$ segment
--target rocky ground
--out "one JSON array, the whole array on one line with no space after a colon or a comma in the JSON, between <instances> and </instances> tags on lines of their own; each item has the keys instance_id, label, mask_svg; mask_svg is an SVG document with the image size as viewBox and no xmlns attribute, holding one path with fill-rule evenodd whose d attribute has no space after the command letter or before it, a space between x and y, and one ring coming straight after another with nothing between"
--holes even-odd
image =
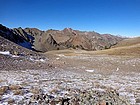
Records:
<instances>
[{"instance_id":1,"label":"rocky ground","mask_svg":"<svg viewBox=\"0 0 140 105\"><path fill-rule=\"evenodd\" d=\"M140 104L139 99L140 101L140 92L139 88L140 84L140 59L139 57L131 56L120 56L102 55L96 55L91 52L84 51L78 50L80 51L76 51L70 50L72 51L66 50L67 51L63 51L51 52L47 53L52 59L52 55L56 55L56 56L53 60L56 62L63 61L65 64L64 69L68 67L70 71L73 71L77 73L88 75L90 79L87 81L91 81L99 83L102 88L102 86L105 87L114 89L120 94L118 95L126 98L130 104L138 105ZM95 80L95 78L90 78L90 77L90 76L97 77ZM122 104L117 104L120 105Z\"/></svg>"},{"instance_id":2,"label":"rocky ground","mask_svg":"<svg viewBox=\"0 0 140 105\"><path fill-rule=\"evenodd\" d=\"M0 66L1 67L0 74L0 105L14 105L12 104L21 105L29 105L27 104L34 105L140 105L140 74L139 69L140 59L133 57L127 57L100 55L93 55L87 54L83 51L75 51L65 51L49 52L42 56L13 56L13 54L6 53L0 54L1 59Z\"/></svg>"},{"instance_id":3,"label":"rocky ground","mask_svg":"<svg viewBox=\"0 0 140 105\"><path fill-rule=\"evenodd\" d=\"M0 75L2 75L0 84L1 86L0 90L1 98L1 104L16 104L20 105L27 104L36 105L34 104L39 104L64 105L93 105L107 105L111 104L116 105L129 105L129 100L126 100L125 98L112 88L107 87L103 84L101 82L103 81L108 83L109 85L109 80L106 79L108 78L103 78L107 80L101 80L103 79L102 75L98 74L98 75L93 74L93 75L86 73L77 73L60 69L54 69L52 70L32 70L20 71L20 73L17 71L2 71L1 70ZM133 98L133 94L129 94L131 95L129 96Z\"/></svg>"}]
</instances>

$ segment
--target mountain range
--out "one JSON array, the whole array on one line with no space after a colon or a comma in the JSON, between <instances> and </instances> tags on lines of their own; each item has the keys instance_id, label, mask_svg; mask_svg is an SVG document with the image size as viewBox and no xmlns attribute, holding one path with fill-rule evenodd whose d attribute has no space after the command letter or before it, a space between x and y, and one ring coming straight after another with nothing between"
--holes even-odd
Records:
<instances>
[{"instance_id":1,"label":"mountain range","mask_svg":"<svg viewBox=\"0 0 140 105\"><path fill-rule=\"evenodd\" d=\"M20 27L11 29L6 27L1 24L0 25L0 36L1 36L21 46L35 51L44 52L52 50L71 49L79 49L91 51L98 50L108 49L115 45L119 42L124 39L124 38L117 36L116 36L109 34L100 34L96 32L92 31L93 32L85 31L74 30L70 28L66 28L62 30L54 30L52 29L44 31L40 30L36 28L24 28L24 29Z\"/></svg>"}]
</instances>

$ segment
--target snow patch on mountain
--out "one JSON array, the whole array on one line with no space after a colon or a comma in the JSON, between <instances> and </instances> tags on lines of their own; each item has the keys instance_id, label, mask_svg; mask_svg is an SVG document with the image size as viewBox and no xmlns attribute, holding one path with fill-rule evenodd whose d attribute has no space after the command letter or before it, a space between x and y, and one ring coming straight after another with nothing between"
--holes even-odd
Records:
<instances>
[{"instance_id":1,"label":"snow patch on mountain","mask_svg":"<svg viewBox=\"0 0 140 105\"><path fill-rule=\"evenodd\" d=\"M5 55L7 55L13 57L18 57L20 56L13 55L9 53L11 52L7 51L0 51L0 54Z\"/></svg>"},{"instance_id":2,"label":"snow patch on mountain","mask_svg":"<svg viewBox=\"0 0 140 105\"><path fill-rule=\"evenodd\" d=\"M0 54L6 55L10 55L10 52L8 51L0 51Z\"/></svg>"}]
</instances>

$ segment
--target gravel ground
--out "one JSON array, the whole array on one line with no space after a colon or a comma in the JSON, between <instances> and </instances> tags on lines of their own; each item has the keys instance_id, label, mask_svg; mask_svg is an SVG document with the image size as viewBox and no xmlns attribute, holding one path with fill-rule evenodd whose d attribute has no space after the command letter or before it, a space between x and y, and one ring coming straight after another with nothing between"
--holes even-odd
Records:
<instances>
[{"instance_id":1,"label":"gravel ground","mask_svg":"<svg viewBox=\"0 0 140 105\"><path fill-rule=\"evenodd\" d=\"M55 69L51 70L36 70L16 71L1 71L0 74L1 75L0 80L1 80L0 84L1 88L0 89L1 98L0 103L3 104L32 104L30 105L39 104L63 105L67 104L72 105L102 105L107 105L111 104L116 105L129 105L129 102L133 104L135 100L130 100L125 97L124 98L124 94L121 94L109 86L105 86L107 84L111 85L110 82L109 78L103 78L102 75L98 74L81 73L77 73L60 69L61 70ZM133 94L129 94L131 98L133 98ZM126 90L121 90L124 91Z\"/></svg>"},{"instance_id":2,"label":"gravel ground","mask_svg":"<svg viewBox=\"0 0 140 105\"><path fill-rule=\"evenodd\" d=\"M63 54L63 53L59 54L55 54L51 53L52 54L47 54L47 57L41 56L23 56L13 57L13 55L4 55L0 54L1 59L0 66L1 67L0 74L0 105L14 105L12 104L21 105L80 105L140 105L140 76L139 69L140 59L138 58L122 57L102 55L103 56L91 55L87 54L75 53L76 55Z\"/></svg>"}]
</instances>

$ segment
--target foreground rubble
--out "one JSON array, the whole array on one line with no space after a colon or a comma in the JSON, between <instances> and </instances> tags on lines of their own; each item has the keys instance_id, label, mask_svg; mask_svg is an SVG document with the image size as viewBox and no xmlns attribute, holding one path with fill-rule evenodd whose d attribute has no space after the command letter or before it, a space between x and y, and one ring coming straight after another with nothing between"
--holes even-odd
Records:
<instances>
[{"instance_id":1,"label":"foreground rubble","mask_svg":"<svg viewBox=\"0 0 140 105\"><path fill-rule=\"evenodd\" d=\"M104 78L104 76L99 74L92 74L87 72L79 73L72 71L73 70L68 71L61 69L54 69L52 70L37 70L15 71L1 71L0 74L1 75L0 80L0 104L4 105L11 104L24 105L22 104L38 105L42 104L55 105L128 105L137 103L133 96L131 92L131 94L126 90L118 91L106 85L115 82L115 80L108 80L112 77L108 78ZM121 84L123 83L117 84L117 82L113 85L119 88L118 84L119 85L123 85ZM138 84L133 87L140 85L139 84L139 82ZM120 87L122 88L126 88L123 86ZM139 90L136 91L139 92ZM137 95L139 95L138 92ZM114 77L115 79L115 74ZM122 94L125 93L127 94Z\"/></svg>"}]
</instances>

